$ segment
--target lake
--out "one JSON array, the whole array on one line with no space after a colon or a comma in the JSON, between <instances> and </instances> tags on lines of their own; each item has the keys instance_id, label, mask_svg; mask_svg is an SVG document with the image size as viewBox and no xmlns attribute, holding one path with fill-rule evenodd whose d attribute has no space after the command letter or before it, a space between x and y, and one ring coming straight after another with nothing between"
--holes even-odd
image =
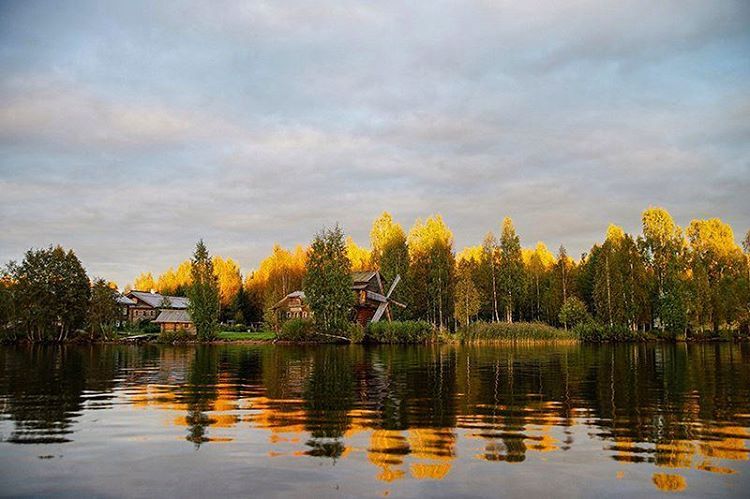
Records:
<instances>
[{"instance_id":1,"label":"lake","mask_svg":"<svg viewBox=\"0 0 750 499\"><path fill-rule=\"evenodd\" d=\"M196 347L132 346L0 347L0 494L12 496L127 497L177 496L328 497L365 496L379 497L552 496L600 497L625 495L745 496L750 484L750 344L693 344L491 346L430 345L409 347L229 345Z\"/></svg>"}]
</instances>

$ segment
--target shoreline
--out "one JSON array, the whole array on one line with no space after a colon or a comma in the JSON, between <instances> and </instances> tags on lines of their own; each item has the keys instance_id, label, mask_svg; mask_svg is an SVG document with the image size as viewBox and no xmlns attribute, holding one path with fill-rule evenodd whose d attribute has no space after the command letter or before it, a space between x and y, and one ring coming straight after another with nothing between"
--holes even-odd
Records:
<instances>
[{"instance_id":1,"label":"shoreline","mask_svg":"<svg viewBox=\"0 0 750 499\"><path fill-rule=\"evenodd\" d=\"M743 337L739 338L685 338L679 339L657 338L649 338L636 340L591 342L575 338L560 338L556 339L544 338L537 339L531 338L507 339L482 339L464 340L457 338L420 342L334 342L296 341L272 339L250 339L224 340L220 339L203 342L195 340L174 342L160 342L158 338L140 339L123 338L111 340L69 340L61 342L34 342L23 340L1 343L0 346L27 346L76 345L83 346L106 345L142 345L185 346L210 345L214 346L227 345L258 345L303 346L354 345L372 346L377 345L406 346L454 344L465 345L477 345L564 344L599 345L669 343L679 344L728 343L741 343L750 342L750 338Z\"/></svg>"}]
</instances>

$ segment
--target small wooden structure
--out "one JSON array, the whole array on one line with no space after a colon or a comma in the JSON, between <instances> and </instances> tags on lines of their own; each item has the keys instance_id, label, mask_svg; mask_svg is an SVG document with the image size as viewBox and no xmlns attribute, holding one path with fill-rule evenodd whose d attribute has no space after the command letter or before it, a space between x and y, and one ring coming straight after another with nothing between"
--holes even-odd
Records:
<instances>
[{"instance_id":1,"label":"small wooden structure","mask_svg":"<svg viewBox=\"0 0 750 499\"><path fill-rule=\"evenodd\" d=\"M385 289L386 281L379 271L352 272L352 289L356 295L356 303L354 309L354 320L358 323L364 326L370 322L378 322L382 317L384 313L390 322L391 319L389 307L391 303L404 308L407 306L392 299L391 295L401 279L399 275L397 275L386 294Z\"/></svg>"},{"instance_id":2,"label":"small wooden structure","mask_svg":"<svg viewBox=\"0 0 750 499\"><path fill-rule=\"evenodd\" d=\"M162 310L186 310L190 301L186 297L168 296L153 292L141 291L133 290L126 294L125 297L134 303L126 305L127 309L127 318L128 322L139 322L145 320L152 320L156 318Z\"/></svg>"},{"instance_id":3,"label":"small wooden structure","mask_svg":"<svg viewBox=\"0 0 750 499\"><path fill-rule=\"evenodd\" d=\"M276 320L280 323L293 318L307 318L311 316L310 308L305 301L305 293L302 291L295 291L290 293L277 303L273 305L272 309Z\"/></svg>"},{"instance_id":4,"label":"small wooden structure","mask_svg":"<svg viewBox=\"0 0 750 499\"><path fill-rule=\"evenodd\" d=\"M385 314L389 321L391 317L389 307L391 303L404 308L407 306L390 298L393 291L400 281L400 276L396 276L386 294L385 290L386 283L379 271L352 272L352 284L351 289L355 296L355 302L352 312L352 320L364 326L370 322L378 322ZM306 318L311 317L312 313L308 305L305 301L305 295L303 291L294 291L272 306L275 319L280 323L293 318Z\"/></svg>"},{"instance_id":5,"label":"small wooden structure","mask_svg":"<svg viewBox=\"0 0 750 499\"><path fill-rule=\"evenodd\" d=\"M179 310L163 310L153 322L159 324L161 328L161 332L184 331L194 335L196 332L195 326L187 310L181 309Z\"/></svg>"}]
</instances>

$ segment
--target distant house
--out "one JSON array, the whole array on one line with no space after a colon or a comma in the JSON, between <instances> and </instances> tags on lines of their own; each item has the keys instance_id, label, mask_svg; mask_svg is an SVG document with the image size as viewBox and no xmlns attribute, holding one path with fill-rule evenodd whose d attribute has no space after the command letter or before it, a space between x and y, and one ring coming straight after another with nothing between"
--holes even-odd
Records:
<instances>
[{"instance_id":1,"label":"distant house","mask_svg":"<svg viewBox=\"0 0 750 499\"><path fill-rule=\"evenodd\" d=\"M186 297L168 296L153 292L137 291L131 291L124 296L135 303L126 307L128 312L127 319L130 322L139 322L145 320L152 320L156 319L162 310L187 310L190 301Z\"/></svg>"},{"instance_id":2,"label":"distant house","mask_svg":"<svg viewBox=\"0 0 750 499\"><path fill-rule=\"evenodd\" d=\"M278 322L283 322L289 319L296 318L308 318L311 314L308 304L305 301L305 293L302 291L294 291L283 298L271 307Z\"/></svg>"},{"instance_id":3,"label":"distant house","mask_svg":"<svg viewBox=\"0 0 750 499\"><path fill-rule=\"evenodd\" d=\"M160 325L162 333L174 331L186 331L192 334L196 334L196 330L189 313L186 309L174 309L170 310L162 310L153 322Z\"/></svg>"},{"instance_id":4,"label":"distant house","mask_svg":"<svg viewBox=\"0 0 750 499\"><path fill-rule=\"evenodd\" d=\"M134 300L124 295L118 294L116 300L118 307L118 314L117 325L121 326L129 321L129 313L130 307L136 306L137 302Z\"/></svg>"},{"instance_id":5,"label":"distant house","mask_svg":"<svg viewBox=\"0 0 750 499\"><path fill-rule=\"evenodd\" d=\"M406 306L390 298L391 294L400 280L400 276L396 277L387 292L385 291L387 283L379 271L352 272L352 284L351 289L355 296L355 304L352 311L352 320L364 325L370 322L378 322L384 314L390 320L389 304L393 303L401 308ZM279 323L292 318L304 318L309 317L313 314L305 300L305 295L303 291L294 291L272 306L272 310Z\"/></svg>"}]
</instances>

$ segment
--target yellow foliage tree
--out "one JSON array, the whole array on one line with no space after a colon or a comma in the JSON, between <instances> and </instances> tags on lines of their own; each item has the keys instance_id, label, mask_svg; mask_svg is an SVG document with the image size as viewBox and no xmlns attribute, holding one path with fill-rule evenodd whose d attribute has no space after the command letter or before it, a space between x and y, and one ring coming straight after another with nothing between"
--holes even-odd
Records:
<instances>
[{"instance_id":1,"label":"yellow foliage tree","mask_svg":"<svg viewBox=\"0 0 750 499\"><path fill-rule=\"evenodd\" d=\"M455 259L453 252L453 234L445 223L440 215L434 215L423 221L418 219L410 231L407 239L410 264L409 272L410 276L409 280L412 296L411 312L417 317L426 319L442 327L453 314L453 278Z\"/></svg>"},{"instance_id":2,"label":"yellow foliage tree","mask_svg":"<svg viewBox=\"0 0 750 499\"><path fill-rule=\"evenodd\" d=\"M371 252L367 249L356 244L351 236L347 237L345 242L347 255L351 263L351 271L361 271L370 270L372 266L371 259Z\"/></svg>"},{"instance_id":3,"label":"yellow foliage tree","mask_svg":"<svg viewBox=\"0 0 750 499\"><path fill-rule=\"evenodd\" d=\"M245 282L245 291L258 302L258 306L262 308L267 318L271 320L270 307L292 291L301 290L304 276L307 253L299 244L292 252L275 243L271 254L262 261L257 270L249 274Z\"/></svg>"},{"instance_id":4,"label":"yellow foliage tree","mask_svg":"<svg viewBox=\"0 0 750 499\"><path fill-rule=\"evenodd\" d=\"M242 280L239 266L230 258L224 259L219 256L214 256L213 259L214 272L218 279L219 285L220 303L222 308L226 308L230 306L242 286Z\"/></svg>"},{"instance_id":5,"label":"yellow foliage tree","mask_svg":"<svg viewBox=\"0 0 750 499\"><path fill-rule=\"evenodd\" d=\"M144 272L137 277L134 281L133 286L133 290L142 291L149 291L157 289L156 283L151 272Z\"/></svg>"}]
</instances>

